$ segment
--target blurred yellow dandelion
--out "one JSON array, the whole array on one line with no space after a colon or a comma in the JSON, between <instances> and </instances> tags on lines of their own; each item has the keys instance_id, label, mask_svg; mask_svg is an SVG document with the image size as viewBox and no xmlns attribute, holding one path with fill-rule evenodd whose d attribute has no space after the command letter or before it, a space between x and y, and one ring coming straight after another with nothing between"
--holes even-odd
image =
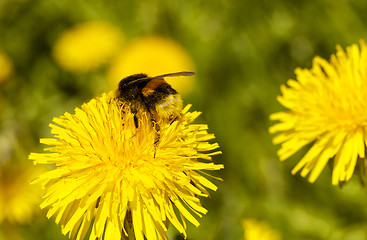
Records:
<instances>
[{"instance_id":1,"label":"blurred yellow dandelion","mask_svg":"<svg viewBox=\"0 0 367 240\"><path fill-rule=\"evenodd\" d=\"M113 62L108 73L108 80L114 88L122 78L134 74L143 72L151 76L155 76L173 72L179 72L183 70L195 72L194 63L188 52L178 43L168 38L157 36L144 36L136 39L126 46ZM180 93L184 95L192 90L194 83L194 78L177 77L173 79L168 79L169 84Z\"/></svg>"},{"instance_id":2,"label":"blurred yellow dandelion","mask_svg":"<svg viewBox=\"0 0 367 240\"><path fill-rule=\"evenodd\" d=\"M6 54L0 50L0 83L5 81L6 80L10 78L13 73L13 66L12 62Z\"/></svg>"},{"instance_id":3,"label":"blurred yellow dandelion","mask_svg":"<svg viewBox=\"0 0 367 240\"><path fill-rule=\"evenodd\" d=\"M279 232L278 231L271 228L270 227L267 223L258 221L254 219L245 219L242 221L242 225L244 229L244 240L281 240L281 236Z\"/></svg>"},{"instance_id":4,"label":"blurred yellow dandelion","mask_svg":"<svg viewBox=\"0 0 367 240\"><path fill-rule=\"evenodd\" d=\"M42 183L46 190L41 208L50 207L46 217L56 216L56 223L61 225L63 234L69 233L70 238L83 239L92 224L90 239L120 239L128 234L130 227L134 230L135 239L166 239L167 223L171 223L178 231L186 236L186 219L197 227L199 223L195 216L201 216L208 211L201 206L199 197L205 197L209 195L206 189L217 190L216 186L204 177L203 170L220 170L224 165L216 165L211 160L211 155L219 154L217 143L208 143L215 136L207 133L207 125L190 123L201 113L188 111L190 106L184 108L182 116L171 124L160 122L160 140L158 146L154 146L156 134L150 118L145 111L138 112L139 128L135 127L134 116L131 112L129 104L116 99L113 92L96 98L76 109L74 114L67 113L52 120L57 124L50 123L51 131L55 138L40 139L42 143L49 146L44 153L31 153L30 158L37 164L56 164L55 169L39 177L36 181Z\"/></svg>"},{"instance_id":5,"label":"blurred yellow dandelion","mask_svg":"<svg viewBox=\"0 0 367 240\"><path fill-rule=\"evenodd\" d=\"M282 144L278 154L282 161L289 157L305 146L311 143L311 147L305 155L292 171L293 175L300 170L303 177L310 173L309 181L314 182L318 177L329 160L333 157L332 184L336 185L340 182L348 181L353 174L358 158L365 159L365 144L367 140L367 49L365 41L360 40L360 49L356 43L348 47L345 52L340 46L337 46L337 53L331 56L330 62L318 57L314 57L312 69L295 69L297 80L288 80L288 86L281 86L282 96L278 96L278 101L289 110L272 114L269 118L280 121L270 128L271 133L280 133L273 140L274 144Z\"/></svg>"},{"instance_id":6,"label":"blurred yellow dandelion","mask_svg":"<svg viewBox=\"0 0 367 240\"><path fill-rule=\"evenodd\" d=\"M5 221L15 224L16 223L29 223L37 211L39 203L40 203L41 191L38 186L28 184L41 172L39 170L21 165L20 164L14 165L8 163L0 167L0 224Z\"/></svg>"},{"instance_id":7,"label":"blurred yellow dandelion","mask_svg":"<svg viewBox=\"0 0 367 240\"><path fill-rule=\"evenodd\" d=\"M107 22L101 21L91 21L89 22L81 23L69 29L62 34L55 44L53 51L53 55L58 64L66 70L78 72L82 72L96 69L107 63L121 47L123 37L121 31L114 26Z\"/></svg>"}]
</instances>

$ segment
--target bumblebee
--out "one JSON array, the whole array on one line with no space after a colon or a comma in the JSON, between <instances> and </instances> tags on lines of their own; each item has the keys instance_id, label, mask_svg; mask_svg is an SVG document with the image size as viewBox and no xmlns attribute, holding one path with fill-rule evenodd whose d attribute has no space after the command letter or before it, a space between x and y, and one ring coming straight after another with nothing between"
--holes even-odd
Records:
<instances>
[{"instance_id":1,"label":"bumblebee","mask_svg":"<svg viewBox=\"0 0 367 240\"><path fill-rule=\"evenodd\" d=\"M179 72L175 73L172 73L151 77L146 74L141 73L132 75L125 78L120 81L116 93L116 98L122 101L130 103L130 107L131 111L134 115L134 124L137 129L139 126L139 122L137 116L138 110L141 109L146 112L147 112L157 133L157 136L153 145L157 146L159 139L159 132L160 128L157 121L171 122L178 118L181 114L183 104L180 96L174 88L163 79L167 77L190 76L196 74L192 72Z\"/></svg>"}]
</instances>

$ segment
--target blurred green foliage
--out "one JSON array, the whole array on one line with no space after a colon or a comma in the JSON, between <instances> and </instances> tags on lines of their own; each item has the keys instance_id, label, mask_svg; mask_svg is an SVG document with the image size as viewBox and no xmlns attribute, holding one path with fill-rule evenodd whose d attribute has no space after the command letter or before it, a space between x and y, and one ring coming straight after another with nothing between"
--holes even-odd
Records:
<instances>
[{"instance_id":1,"label":"blurred green foliage","mask_svg":"<svg viewBox=\"0 0 367 240\"><path fill-rule=\"evenodd\" d=\"M274 228L279 230L284 239L304 240L333 239L348 239L352 240L367 239L367 195L356 178L340 189L331 185L330 171L326 170L314 184L308 183L306 179L289 174L292 168L302 155L302 152L281 164L277 158L276 153L277 147L272 145L267 129L271 124L268 119L269 114L283 109L275 98L280 94L279 87L290 78L294 78L295 67L310 68L313 56L318 55L328 59L338 43L344 47L367 37L367 2L362 0L268 1L231 0L223 1L179 1L157 0L135 1L63 0L1 0L0 5L0 48L12 60L14 67L13 77L0 84L0 136L12 130L15 140L12 147L14 164L27 161L27 153L41 151L42 147L38 138L51 136L48 126L53 117L73 110L84 102L110 89L105 80L106 68L84 73L70 73L60 68L52 57L52 47L62 32L75 24L90 20L105 20L120 28L123 32L127 41L140 36L155 34L169 37L182 44L193 57L197 71L197 82L195 90L184 98L184 103L193 103L193 109L204 112L200 121L208 123L211 132L215 133L223 154L214 158L215 162L224 163L225 169L216 174L225 180L218 183L220 190L211 194L211 199L203 199L203 205L210 211L200 221L201 227L188 226L188 239L243 239L242 218L254 218L266 221ZM43 210L30 224L21 224L15 228L21 239L66 239L52 219L47 221ZM8 226L5 222L1 227L0 238L4 238ZM171 239L181 239L174 230L170 228Z\"/></svg>"}]
</instances>

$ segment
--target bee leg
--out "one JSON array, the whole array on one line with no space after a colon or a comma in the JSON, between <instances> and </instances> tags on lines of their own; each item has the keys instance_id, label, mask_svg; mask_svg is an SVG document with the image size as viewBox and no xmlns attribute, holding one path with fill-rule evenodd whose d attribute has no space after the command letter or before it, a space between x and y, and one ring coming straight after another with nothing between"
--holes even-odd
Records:
<instances>
[{"instance_id":1,"label":"bee leg","mask_svg":"<svg viewBox=\"0 0 367 240\"><path fill-rule=\"evenodd\" d=\"M159 143L160 137L160 128L159 123L158 125L155 121L154 123L154 127L156 132L155 142L154 140L154 146L157 147Z\"/></svg>"},{"instance_id":2,"label":"bee leg","mask_svg":"<svg viewBox=\"0 0 367 240\"><path fill-rule=\"evenodd\" d=\"M160 139L160 135L161 134L157 133L154 143L154 149L155 147L154 152L154 159L156 157L156 153L158 144Z\"/></svg>"},{"instance_id":3,"label":"bee leg","mask_svg":"<svg viewBox=\"0 0 367 240\"><path fill-rule=\"evenodd\" d=\"M134 115L134 123L136 128L140 127L139 126L138 118L137 117L135 113Z\"/></svg>"},{"instance_id":4,"label":"bee leg","mask_svg":"<svg viewBox=\"0 0 367 240\"><path fill-rule=\"evenodd\" d=\"M136 128L140 127L139 126L138 118L137 116L137 112L138 112L136 107L135 105L131 105L131 112L135 115L133 116L134 118L134 123Z\"/></svg>"},{"instance_id":5,"label":"bee leg","mask_svg":"<svg viewBox=\"0 0 367 240\"><path fill-rule=\"evenodd\" d=\"M154 141L154 146L155 150L154 151L154 159L156 155L156 150L159 143L160 137L160 127L153 115L149 110L151 117L151 121L153 125L154 130L155 128L156 135Z\"/></svg>"},{"instance_id":6,"label":"bee leg","mask_svg":"<svg viewBox=\"0 0 367 240\"><path fill-rule=\"evenodd\" d=\"M159 133L160 129L160 127L157 123L155 126L156 134L154 142L155 151L154 152L154 159L156 155L156 150L158 146L160 139L160 131Z\"/></svg>"},{"instance_id":7,"label":"bee leg","mask_svg":"<svg viewBox=\"0 0 367 240\"><path fill-rule=\"evenodd\" d=\"M133 103L130 108L130 110L133 115L134 122L135 128L135 134L134 132L133 136L130 137L130 139L134 138L137 134L139 125L139 121L137 115L138 111L136 106Z\"/></svg>"},{"instance_id":8,"label":"bee leg","mask_svg":"<svg viewBox=\"0 0 367 240\"><path fill-rule=\"evenodd\" d=\"M154 118L153 117L152 121L154 125L154 128L156 132L156 135L154 141L154 159L156 155L156 150L158 146L160 138L160 127L158 123L156 122Z\"/></svg>"}]
</instances>

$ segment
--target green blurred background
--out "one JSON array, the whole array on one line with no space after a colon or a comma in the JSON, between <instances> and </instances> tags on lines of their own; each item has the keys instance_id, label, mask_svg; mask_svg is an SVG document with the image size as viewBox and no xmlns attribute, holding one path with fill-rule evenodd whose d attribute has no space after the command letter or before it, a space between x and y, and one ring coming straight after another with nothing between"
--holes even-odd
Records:
<instances>
[{"instance_id":1,"label":"green blurred background","mask_svg":"<svg viewBox=\"0 0 367 240\"><path fill-rule=\"evenodd\" d=\"M208 123L210 132L215 133L223 154L214 158L215 163L224 163L225 169L215 173L223 182L213 180L219 187L218 192L212 192L210 199L203 199L202 203L209 211L200 221L199 229L188 224L188 239L243 239L242 219L250 218L265 222L280 233L283 239L315 239L352 240L367 239L367 194L356 177L342 188L331 186L330 169L325 169L319 179L312 185L306 179L291 175L290 171L303 154L299 153L283 163L279 161L276 155L277 146L273 146L267 130L271 123L268 118L269 114L283 110L275 97L280 94L279 86L294 76L295 67L309 68L315 55L329 59L337 44L345 47L367 37L367 2L363 0L340 1L322 0L237 1L233 0L219 1L175 1L161 0L139 1L19 0L0 0L0 49L12 64L12 73L0 81L0 165L1 169L0 211L4 212L11 204L6 198L9 188L18 194L21 183L12 184L19 175L15 172L33 164L26 158L30 152L41 152L43 147L38 138L51 136L48 125L54 116L62 115L101 93L116 89L106 80L110 62L89 71L69 71L58 64L52 52L55 44L63 32L77 24L92 20L104 20L122 32L124 45L136 38L153 34L168 38L180 44L192 59L196 70L195 87L183 97L186 104L193 104L192 109L204 112L197 122ZM0 223L0 239L66 239L52 219L47 221L45 211L35 206L29 221L17 221L4 218ZM173 228L169 230L170 239L182 239ZM25 202L28 197L21 196Z\"/></svg>"}]
</instances>

